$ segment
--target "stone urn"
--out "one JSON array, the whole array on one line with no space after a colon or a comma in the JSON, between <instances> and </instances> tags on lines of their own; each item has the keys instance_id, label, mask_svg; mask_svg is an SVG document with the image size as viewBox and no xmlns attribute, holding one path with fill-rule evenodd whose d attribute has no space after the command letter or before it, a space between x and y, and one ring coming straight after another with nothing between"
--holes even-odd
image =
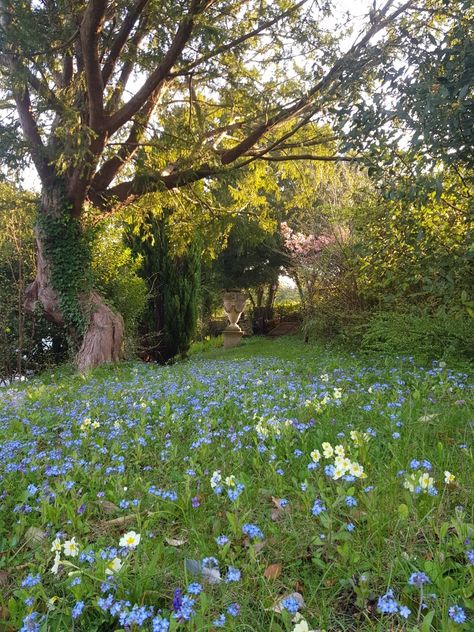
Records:
<instances>
[{"instance_id":1,"label":"stone urn","mask_svg":"<svg viewBox=\"0 0 474 632\"><path fill-rule=\"evenodd\" d=\"M239 291L230 291L224 293L223 300L224 308L230 324L223 330L224 348L231 348L237 346L240 342L243 335L243 332L237 323L245 307L246 302L246 298L243 292Z\"/></svg>"}]
</instances>

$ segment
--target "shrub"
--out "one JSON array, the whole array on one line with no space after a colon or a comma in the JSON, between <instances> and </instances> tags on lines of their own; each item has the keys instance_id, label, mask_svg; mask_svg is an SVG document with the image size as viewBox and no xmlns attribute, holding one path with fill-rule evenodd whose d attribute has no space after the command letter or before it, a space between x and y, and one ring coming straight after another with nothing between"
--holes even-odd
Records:
<instances>
[{"instance_id":1,"label":"shrub","mask_svg":"<svg viewBox=\"0 0 474 632\"><path fill-rule=\"evenodd\" d=\"M440 358L454 356L464 357L470 359L474 358L474 320L468 315L459 310L439 308L436 312L430 313L418 308L413 308L406 311L379 311L371 317L362 336L361 343L362 350L384 352L414 356L421 358Z\"/></svg>"}]
</instances>

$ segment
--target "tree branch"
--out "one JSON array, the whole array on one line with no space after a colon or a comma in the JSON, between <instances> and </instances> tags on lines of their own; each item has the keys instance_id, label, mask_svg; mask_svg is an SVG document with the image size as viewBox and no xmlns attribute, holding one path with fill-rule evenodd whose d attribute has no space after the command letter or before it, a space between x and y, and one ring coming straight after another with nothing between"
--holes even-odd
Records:
<instances>
[{"instance_id":1,"label":"tree branch","mask_svg":"<svg viewBox=\"0 0 474 632\"><path fill-rule=\"evenodd\" d=\"M123 167L133 156L140 145L140 141L143 137L147 125L155 107L162 90L160 86L150 97L145 105L136 116L131 128L127 139L121 146L117 153L103 164L92 180L91 187L96 193L105 190L110 184Z\"/></svg>"},{"instance_id":2,"label":"tree branch","mask_svg":"<svg viewBox=\"0 0 474 632\"><path fill-rule=\"evenodd\" d=\"M211 177L221 174L225 169L220 168L216 169L207 165L203 165L196 169L189 169L174 173L168 174L157 174L153 176L137 176L131 180L118 184L113 187L102 192L90 191L89 197L91 201L96 207L107 211L111 203L120 204L130 203L134 199L147 193L170 190L174 188L178 188L207 177Z\"/></svg>"},{"instance_id":3,"label":"tree branch","mask_svg":"<svg viewBox=\"0 0 474 632\"><path fill-rule=\"evenodd\" d=\"M124 20L115 40L111 46L109 54L103 66L102 73L102 79L104 87L107 84L114 70L116 64L133 28L149 1L150 0L136 0L135 4L130 10Z\"/></svg>"},{"instance_id":4,"label":"tree branch","mask_svg":"<svg viewBox=\"0 0 474 632\"><path fill-rule=\"evenodd\" d=\"M288 155L271 156L261 155L256 156L259 158L266 161L273 161L277 162L281 161L302 160L314 161L341 162L353 162L361 160L360 158L356 157L343 156L339 155L328 156L324 155L302 154L290 154ZM252 155L252 153L248 153L245 155Z\"/></svg>"},{"instance_id":5,"label":"tree branch","mask_svg":"<svg viewBox=\"0 0 474 632\"><path fill-rule=\"evenodd\" d=\"M324 90L337 79L370 40L376 34L413 4L414 0L409 0L387 17L385 17L394 0L388 0L385 5L377 14L377 18L360 40L355 42L351 47L332 67L327 73L306 95L290 107L282 108L279 112L257 127L243 140L222 154L221 158L222 164L229 164L247 152L252 147L268 132L285 122L305 112L311 105L316 95Z\"/></svg>"},{"instance_id":6,"label":"tree branch","mask_svg":"<svg viewBox=\"0 0 474 632\"><path fill-rule=\"evenodd\" d=\"M107 7L107 0L90 0L84 14L80 29L80 35L86 80L89 105L89 127L97 132L102 126L104 116L103 97L104 87L100 65L98 45L99 34L103 24Z\"/></svg>"},{"instance_id":7,"label":"tree branch","mask_svg":"<svg viewBox=\"0 0 474 632\"><path fill-rule=\"evenodd\" d=\"M121 71L112 93L105 107L106 113L109 114L117 107L122 96L134 67L135 61L135 57L138 51L138 47L145 34L145 30L139 25L134 35L130 41L127 61L123 63Z\"/></svg>"},{"instance_id":8,"label":"tree branch","mask_svg":"<svg viewBox=\"0 0 474 632\"><path fill-rule=\"evenodd\" d=\"M251 38L256 36L266 29L287 17L308 1L306 0L302 0L294 6L278 15L274 18L263 23L252 31L217 48L174 73L175 76L188 73L206 61L232 49Z\"/></svg>"},{"instance_id":9,"label":"tree branch","mask_svg":"<svg viewBox=\"0 0 474 632\"><path fill-rule=\"evenodd\" d=\"M167 77L169 72L179 57L190 37L194 26L194 18L200 10L200 6L198 0L193 0L189 13L181 22L168 51L158 67L151 73L137 93L121 108L109 118L107 125L107 130L110 136L132 118L141 108L146 102L152 93L157 90Z\"/></svg>"},{"instance_id":10,"label":"tree branch","mask_svg":"<svg viewBox=\"0 0 474 632\"><path fill-rule=\"evenodd\" d=\"M30 96L26 85L22 91L15 91L14 96L15 101L23 133L30 147L31 156L37 170L39 176L43 184L48 182L53 175L53 171L48 162L46 155L46 151L35 119L32 112Z\"/></svg>"}]
</instances>

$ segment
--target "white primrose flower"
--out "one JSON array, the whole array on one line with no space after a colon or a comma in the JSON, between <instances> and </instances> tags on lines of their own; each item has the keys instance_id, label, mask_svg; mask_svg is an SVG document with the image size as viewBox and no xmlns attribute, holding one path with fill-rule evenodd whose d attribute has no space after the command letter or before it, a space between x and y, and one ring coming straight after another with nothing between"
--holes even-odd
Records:
<instances>
[{"instance_id":1,"label":"white primrose flower","mask_svg":"<svg viewBox=\"0 0 474 632\"><path fill-rule=\"evenodd\" d=\"M57 551L55 555L55 557L53 565L51 569L51 572L55 575L57 574L59 570L60 561L60 553Z\"/></svg>"},{"instance_id":2,"label":"white primrose flower","mask_svg":"<svg viewBox=\"0 0 474 632\"><path fill-rule=\"evenodd\" d=\"M220 470L215 470L217 471L214 471L210 481L211 486L213 489L217 487L220 483L222 479Z\"/></svg>"},{"instance_id":3,"label":"white primrose flower","mask_svg":"<svg viewBox=\"0 0 474 632\"><path fill-rule=\"evenodd\" d=\"M444 474L444 481L446 485L453 483L455 480L456 476L448 471L445 471Z\"/></svg>"},{"instance_id":4,"label":"white primrose flower","mask_svg":"<svg viewBox=\"0 0 474 632\"><path fill-rule=\"evenodd\" d=\"M349 470L350 474L358 478L365 478L368 476L364 473L364 469L363 466L358 463L352 462Z\"/></svg>"},{"instance_id":5,"label":"white primrose flower","mask_svg":"<svg viewBox=\"0 0 474 632\"><path fill-rule=\"evenodd\" d=\"M130 531L122 536L119 542L119 546L131 549L133 549L137 547L141 539L141 535L136 533L135 531Z\"/></svg>"},{"instance_id":6,"label":"white primrose flower","mask_svg":"<svg viewBox=\"0 0 474 632\"><path fill-rule=\"evenodd\" d=\"M75 539L75 537L74 537L70 539L72 540L65 541L63 545L63 550L65 555L68 556L73 557L77 557L77 556L79 552L79 547Z\"/></svg>"},{"instance_id":7,"label":"white primrose flower","mask_svg":"<svg viewBox=\"0 0 474 632\"><path fill-rule=\"evenodd\" d=\"M121 570L123 563L118 557L116 557L108 563L105 572L108 575L112 575L117 572Z\"/></svg>"}]
</instances>

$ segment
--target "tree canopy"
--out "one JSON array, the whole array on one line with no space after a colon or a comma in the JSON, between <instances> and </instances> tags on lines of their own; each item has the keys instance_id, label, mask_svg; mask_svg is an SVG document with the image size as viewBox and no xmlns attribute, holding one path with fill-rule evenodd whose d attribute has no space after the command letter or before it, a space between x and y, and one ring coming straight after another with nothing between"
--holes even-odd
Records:
<instances>
[{"instance_id":1,"label":"tree canopy","mask_svg":"<svg viewBox=\"0 0 474 632\"><path fill-rule=\"evenodd\" d=\"M221 173L261 157L274 158L301 153L301 146L294 146L287 141L304 123L324 115L328 103L336 98L338 92L358 85L366 71L378 63L384 50L395 44L399 33L392 27L415 3L389 0L373 12L364 29L345 52L341 52L341 33L329 29L326 20L331 14L330 3L233 1L192 0L173 3L149 0L110 2L105 0L21 2L1 0L0 8L2 30L0 59L3 88L9 93L4 108L14 104L25 139L18 140L14 134L18 125L15 113L3 123L7 150L28 151L44 184L61 177L76 213L80 213L85 199L105 210L150 191L168 189ZM301 143L305 148L313 146L311 139ZM383 44L377 34L384 30Z\"/></svg>"}]
</instances>

